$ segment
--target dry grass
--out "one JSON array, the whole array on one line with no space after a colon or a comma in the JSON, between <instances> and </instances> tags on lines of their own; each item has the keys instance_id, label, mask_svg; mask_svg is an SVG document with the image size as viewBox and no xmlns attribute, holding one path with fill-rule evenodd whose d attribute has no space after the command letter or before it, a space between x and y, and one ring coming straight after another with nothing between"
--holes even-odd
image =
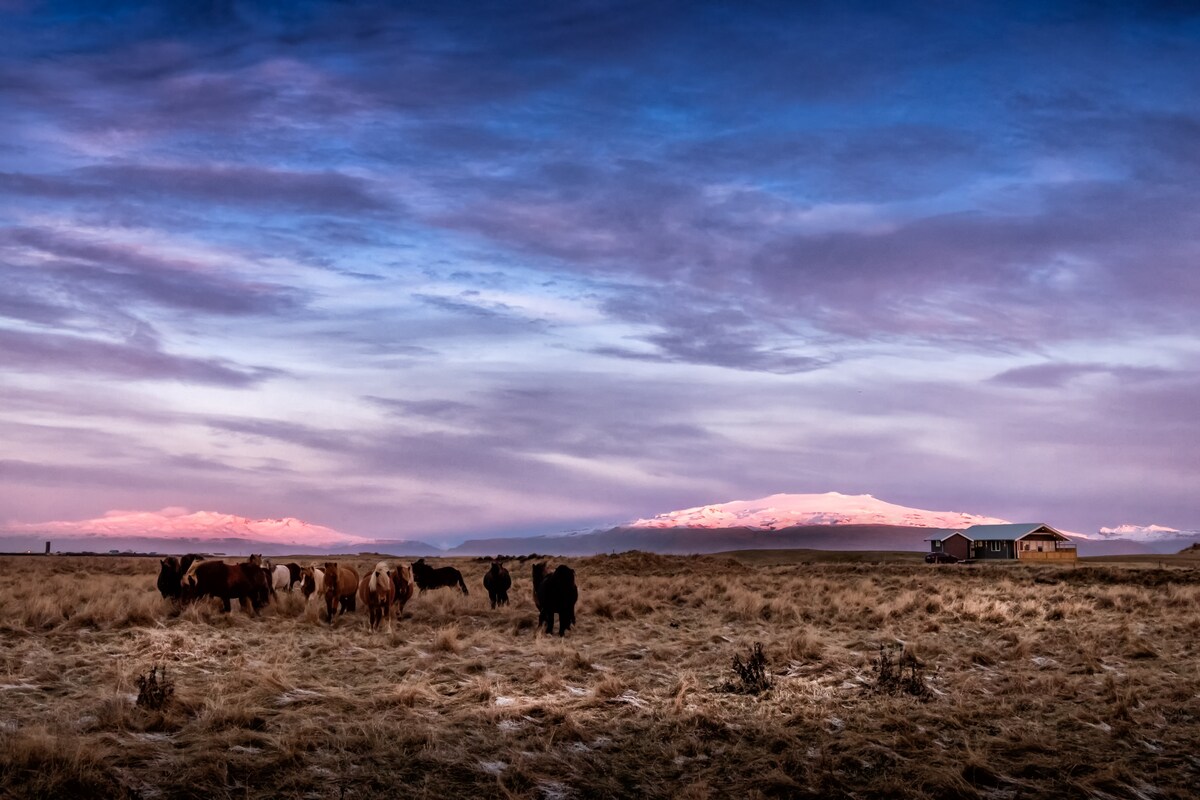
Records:
<instances>
[{"instance_id":1,"label":"dry grass","mask_svg":"<svg viewBox=\"0 0 1200 800\"><path fill-rule=\"evenodd\" d=\"M283 594L257 618L204 603L181 612L157 596L155 559L0 558L0 796L215 797L696 797L1191 797L1200 777L1200 570L1185 568L932 567L909 564L739 562L730 558L623 555L569 560L580 585L579 625L563 640L537 633L527 574L515 569L511 606L491 612L480 583L486 565L455 559L473 592L468 598L447 590L416 596L392 633L368 634L363 611L328 626L296 595ZM933 696L926 700L871 691L872 665L882 645L920 661ZM758 641L763 643L773 688L759 696L724 692L732 657ZM161 710L136 707L137 677L165 664L176 693Z\"/></svg>"}]
</instances>

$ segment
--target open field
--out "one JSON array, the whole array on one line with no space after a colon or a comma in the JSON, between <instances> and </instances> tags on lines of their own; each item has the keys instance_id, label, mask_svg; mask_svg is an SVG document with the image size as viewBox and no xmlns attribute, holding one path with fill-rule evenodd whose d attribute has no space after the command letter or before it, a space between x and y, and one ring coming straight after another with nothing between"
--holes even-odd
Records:
<instances>
[{"instance_id":1,"label":"open field","mask_svg":"<svg viewBox=\"0 0 1200 800\"><path fill-rule=\"evenodd\" d=\"M1192 798L1200 772L1200 568L931 567L923 564L746 563L730 558L627 554L568 560L580 582L578 625L564 640L535 633L527 566L513 562L512 606L492 612L480 582L487 564L455 558L473 593L467 598L446 590L415 597L391 634L368 635L363 610L330 628L296 596L283 595L257 618L203 604L179 612L155 592L156 559L3 558L0 566L0 796L229 797L1044 797ZM923 663L929 698L875 693L872 663L881 645L904 648ZM725 692L732 658L757 641L763 642L773 688L759 696ZM160 712L135 707L136 677L163 663L176 695Z\"/></svg>"},{"instance_id":2,"label":"open field","mask_svg":"<svg viewBox=\"0 0 1200 800\"><path fill-rule=\"evenodd\" d=\"M847 564L852 563L905 563L914 564L923 563L925 553L910 551L843 551L808 549L752 549L724 551L713 555L717 557L728 557L748 565L769 565L833 563Z\"/></svg>"}]
</instances>

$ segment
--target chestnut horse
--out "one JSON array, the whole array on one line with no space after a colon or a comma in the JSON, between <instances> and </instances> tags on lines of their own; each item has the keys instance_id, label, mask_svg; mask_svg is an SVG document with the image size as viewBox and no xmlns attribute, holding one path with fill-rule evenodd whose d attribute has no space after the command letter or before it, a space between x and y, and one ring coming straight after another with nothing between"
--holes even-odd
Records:
<instances>
[{"instance_id":1,"label":"chestnut horse","mask_svg":"<svg viewBox=\"0 0 1200 800\"><path fill-rule=\"evenodd\" d=\"M375 632L383 620L387 620L388 632L392 633L391 608L395 595L395 589L389 574L387 561L382 561L377 564L372 572L361 579L358 588L358 596L368 609L368 631Z\"/></svg>"},{"instance_id":2,"label":"chestnut horse","mask_svg":"<svg viewBox=\"0 0 1200 800\"><path fill-rule=\"evenodd\" d=\"M356 607L356 595L359 583L358 574L354 569L334 562L326 562L324 570L324 594L328 619L331 625L334 623L335 614L340 604L340 613L344 614L347 611L354 611Z\"/></svg>"},{"instance_id":3,"label":"chestnut horse","mask_svg":"<svg viewBox=\"0 0 1200 800\"><path fill-rule=\"evenodd\" d=\"M412 597L415 591L415 585L411 565L401 563L389 574L395 591L394 605L396 610L395 614L398 619L402 617L405 605Z\"/></svg>"}]
</instances>

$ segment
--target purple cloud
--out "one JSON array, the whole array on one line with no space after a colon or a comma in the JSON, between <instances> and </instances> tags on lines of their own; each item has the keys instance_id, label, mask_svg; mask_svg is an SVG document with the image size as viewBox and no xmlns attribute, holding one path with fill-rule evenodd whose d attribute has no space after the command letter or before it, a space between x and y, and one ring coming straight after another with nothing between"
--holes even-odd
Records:
<instances>
[{"instance_id":1,"label":"purple cloud","mask_svg":"<svg viewBox=\"0 0 1200 800\"><path fill-rule=\"evenodd\" d=\"M0 329L0 364L9 369L34 373L52 372L72 374L89 374L140 380L169 380L236 387L249 387L282 373L278 369L267 367L243 367L221 359L186 357L165 352L146 342L110 342L60 334L36 333Z\"/></svg>"}]
</instances>

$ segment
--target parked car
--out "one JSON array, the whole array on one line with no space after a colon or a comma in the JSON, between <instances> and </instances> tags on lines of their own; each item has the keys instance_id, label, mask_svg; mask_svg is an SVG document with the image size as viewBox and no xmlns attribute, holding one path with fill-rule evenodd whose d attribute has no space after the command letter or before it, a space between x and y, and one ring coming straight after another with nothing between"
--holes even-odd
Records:
<instances>
[{"instance_id":1,"label":"parked car","mask_svg":"<svg viewBox=\"0 0 1200 800\"><path fill-rule=\"evenodd\" d=\"M951 554L942 552L930 552L925 557L925 562L933 564L950 563L957 563L960 559Z\"/></svg>"}]
</instances>

